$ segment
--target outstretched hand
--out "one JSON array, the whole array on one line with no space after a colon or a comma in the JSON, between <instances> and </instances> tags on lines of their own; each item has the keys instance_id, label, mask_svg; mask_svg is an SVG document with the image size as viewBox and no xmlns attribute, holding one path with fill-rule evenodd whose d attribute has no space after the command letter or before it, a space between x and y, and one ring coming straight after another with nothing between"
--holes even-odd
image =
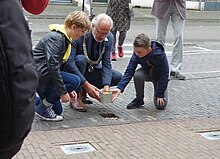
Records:
<instances>
[{"instance_id":1,"label":"outstretched hand","mask_svg":"<svg viewBox=\"0 0 220 159\"><path fill-rule=\"evenodd\" d=\"M114 102L116 98L120 95L121 91L120 89L116 88L108 91L112 92L112 102Z\"/></svg>"},{"instance_id":2,"label":"outstretched hand","mask_svg":"<svg viewBox=\"0 0 220 159\"><path fill-rule=\"evenodd\" d=\"M93 98L94 98L100 101L100 95L99 97L100 90L98 88L91 84L87 83L86 87L85 85L84 87L86 91L89 95L90 96Z\"/></svg>"}]
</instances>

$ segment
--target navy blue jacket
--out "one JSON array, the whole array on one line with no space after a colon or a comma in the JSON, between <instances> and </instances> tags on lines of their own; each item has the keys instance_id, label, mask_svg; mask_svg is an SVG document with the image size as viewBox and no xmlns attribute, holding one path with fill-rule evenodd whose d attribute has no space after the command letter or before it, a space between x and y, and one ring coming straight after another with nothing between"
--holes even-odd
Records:
<instances>
[{"instance_id":1,"label":"navy blue jacket","mask_svg":"<svg viewBox=\"0 0 220 159\"><path fill-rule=\"evenodd\" d=\"M112 49L113 40L113 36L111 32L103 42L97 42L94 38L91 32L89 32L86 36L85 34L86 39L85 40L87 52L88 55L91 60L96 61L98 58L100 54L100 51L103 50L103 46L105 49L104 48L104 53L102 56L101 60L98 64L93 67L96 69L102 69L102 77L103 85L109 85L111 84L112 74L112 67L110 57ZM72 42L72 47L70 56L65 65L65 68L68 69L68 72L73 73L80 77L82 83L86 80L84 76L78 69L76 65L75 64L75 56L79 55L80 54L84 54L83 44L84 40L84 35L77 40Z\"/></svg>"},{"instance_id":2,"label":"navy blue jacket","mask_svg":"<svg viewBox=\"0 0 220 159\"><path fill-rule=\"evenodd\" d=\"M168 83L169 71L169 67L166 55L164 51L164 49L160 43L152 41L154 42L151 42L152 52L149 54L141 58L139 58L134 52L130 60L126 70L122 78L117 87L118 88L123 92L125 88L133 76L137 67L138 64L140 64L149 74L153 81L158 81L159 83L158 89L156 93L156 97L163 98L164 96L164 91L166 90ZM152 71L151 69L152 68L150 65L154 66L153 67ZM147 61L149 62L147 65Z\"/></svg>"}]
</instances>

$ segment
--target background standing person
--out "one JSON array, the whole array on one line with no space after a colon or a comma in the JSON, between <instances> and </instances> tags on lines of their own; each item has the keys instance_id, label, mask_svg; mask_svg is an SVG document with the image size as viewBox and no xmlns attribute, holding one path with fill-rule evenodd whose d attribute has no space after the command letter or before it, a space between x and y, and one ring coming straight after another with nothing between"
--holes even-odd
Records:
<instances>
[{"instance_id":1,"label":"background standing person","mask_svg":"<svg viewBox=\"0 0 220 159\"><path fill-rule=\"evenodd\" d=\"M114 61L116 61L117 57L116 52L116 43L117 39L116 36L117 32L119 32L118 43L117 48L119 57L123 57L124 56L124 52L122 47L125 40L127 31L130 29L130 24L131 18L129 14L129 4L130 0L110 0L107 9L106 14L107 14L112 18L113 22L113 27L111 30L112 33L114 37L113 47L112 52L111 59Z\"/></svg>"},{"instance_id":2,"label":"background standing person","mask_svg":"<svg viewBox=\"0 0 220 159\"><path fill-rule=\"evenodd\" d=\"M30 30L26 21L23 14L20 4L18 0L1 0L0 3L0 73L0 145L0 159L11 159L20 149L24 140L30 131L34 116L34 106L35 92L37 85L37 75L35 70L34 65L31 40L30 34ZM49 0L22 0L21 2L25 9L29 12L33 14L39 14L44 11L48 4Z\"/></svg>"},{"instance_id":3,"label":"background standing person","mask_svg":"<svg viewBox=\"0 0 220 159\"><path fill-rule=\"evenodd\" d=\"M173 47L172 52L172 56L170 64L171 73L170 74L171 79L175 79L184 80L185 78L186 77L181 74L180 73L183 60L183 32L185 23L186 15L186 0L163 0L165 1L154 0L153 6L152 9L152 15L156 16L156 38L158 42L160 42L164 47L165 45L165 40L167 29L168 24L171 19L173 29L174 39Z\"/></svg>"},{"instance_id":4,"label":"background standing person","mask_svg":"<svg viewBox=\"0 0 220 159\"><path fill-rule=\"evenodd\" d=\"M90 20L92 20L94 16L95 16L93 12L93 8L91 6L92 0L84 0L84 6L86 10L86 12L88 15Z\"/></svg>"}]
</instances>

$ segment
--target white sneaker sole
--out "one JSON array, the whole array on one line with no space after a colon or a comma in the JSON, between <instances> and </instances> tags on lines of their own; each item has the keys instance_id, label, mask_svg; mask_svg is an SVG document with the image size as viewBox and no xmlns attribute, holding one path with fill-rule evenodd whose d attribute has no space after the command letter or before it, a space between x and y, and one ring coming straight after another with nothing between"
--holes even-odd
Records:
<instances>
[{"instance_id":1,"label":"white sneaker sole","mask_svg":"<svg viewBox=\"0 0 220 159\"><path fill-rule=\"evenodd\" d=\"M34 113L42 119L40 120L51 121L62 121L63 120L63 116L57 115L56 118L52 119L48 118L46 118L42 116L36 112Z\"/></svg>"}]
</instances>

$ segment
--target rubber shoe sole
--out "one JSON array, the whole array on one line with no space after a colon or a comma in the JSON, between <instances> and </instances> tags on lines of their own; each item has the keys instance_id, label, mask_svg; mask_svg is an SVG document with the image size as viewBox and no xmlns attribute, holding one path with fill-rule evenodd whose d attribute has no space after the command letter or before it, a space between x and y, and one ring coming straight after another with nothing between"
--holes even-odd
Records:
<instances>
[{"instance_id":1,"label":"rubber shoe sole","mask_svg":"<svg viewBox=\"0 0 220 159\"><path fill-rule=\"evenodd\" d=\"M47 118L42 116L36 112L34 113L42 119L40 120L51 121L62 121L63 120L63 116L58 115L54 118Z\"/></svg>"}]
</instances>

